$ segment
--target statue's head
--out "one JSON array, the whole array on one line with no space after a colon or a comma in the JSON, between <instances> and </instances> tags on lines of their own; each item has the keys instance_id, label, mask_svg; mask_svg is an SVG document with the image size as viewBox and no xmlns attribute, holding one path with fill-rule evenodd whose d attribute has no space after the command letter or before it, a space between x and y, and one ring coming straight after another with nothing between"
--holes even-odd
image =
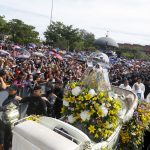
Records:
<instances>
[{"instance_id":1,"label":"statue's head","mask_svg":"<svg viewBox=\"0 0 150 150\"><path fill-rule=\"evenodd\" d=\"M97 51L98 52L94 52L89 56L88 63L92 64L93 68L94 67L98 64L101 65L102 68L108 69L109 67L109 59L107 55L101 52Z\"/></svg>"}]
</instances>

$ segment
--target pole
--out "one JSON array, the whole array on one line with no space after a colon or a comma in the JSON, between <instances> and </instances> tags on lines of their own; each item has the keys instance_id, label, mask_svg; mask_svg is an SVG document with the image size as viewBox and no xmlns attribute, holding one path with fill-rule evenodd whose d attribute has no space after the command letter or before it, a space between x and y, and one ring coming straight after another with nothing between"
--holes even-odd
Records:
<instances>
[{"instance_id":1,"label":"pole","mask_svg":"<svg viewBox=\"0 0 150 150\"><path fill-rule=\"evenodd\" d=\"M51 9L50 21L50 25L51 27L53 16L53 0L52 1L51 6L52 4Z\"/></svg>"}]
</instances>

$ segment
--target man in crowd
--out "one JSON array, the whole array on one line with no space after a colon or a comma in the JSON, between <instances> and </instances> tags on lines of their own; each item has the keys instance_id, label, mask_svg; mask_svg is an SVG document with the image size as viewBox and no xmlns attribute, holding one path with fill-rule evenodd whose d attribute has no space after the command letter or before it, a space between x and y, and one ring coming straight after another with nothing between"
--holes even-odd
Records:
<instances>
[{"instance_id":1,"label":"man in crowd","mask_svg":"<svg viewBox=\"0 0 150 150\"><path fill-rule=\"evenodd\" d=\"M4 150L9 150L9 149L11 146L12 137L11 126L13 120L16 119L17 121L19 113L18 109L19 105L19 101L21 100L21 97L17 96L17 87L13 85L9 87L8 92L9 94L7 99L3 101L1 108L0 106L0 111L2 111L3 112L2 117L2 121L0 123L2 125L0 125L2 129L0 129L4 131L2 132L1 130L0 137L1 141L5 142L4 143ZM18 114L14 113L16 114L15 116L9 115L12 111L18 111Z\"/></svg>"},{"instance_id":2,"label":"man in crowd","mask_svg":"<svg viewBox=\"0 0 150 150\"><path fill-rule=\"evenodd\" d=\"M28 106L26 114L29 116L30 115L41 115L48 116L50 112L49 113L50 108L48 107L50 107L50 103L49 102L46 98L42 97L42 91L40 86L35 86L32 92L32 95L28 97L26 97L21 100L21 104L24 103L26 103Z\"/></svg>"},{"instance_id":3,"label":"man in crowd","mask_svg":"<svg viewBox=\"0 0 150 150\"><path fill-rule=\"evenodd\" d=\"M123 89L125 89L131 91L132 90L129 84L129 81L126 79L125 78L123 85L122 83L119 87Z\"/></svg>"},{"instance_id":4,"label":"man in crowd","mask_svg":"<svg viewBox=\"0 0 150 150\"><path fill-rule=\"evenodd\" d=\"M134 84L132 88L134 93L136 94L139 100L144 100L144 99L145 85L141 82L141 78L138 78L137 82Z\"/></svg>"}]
</instances>

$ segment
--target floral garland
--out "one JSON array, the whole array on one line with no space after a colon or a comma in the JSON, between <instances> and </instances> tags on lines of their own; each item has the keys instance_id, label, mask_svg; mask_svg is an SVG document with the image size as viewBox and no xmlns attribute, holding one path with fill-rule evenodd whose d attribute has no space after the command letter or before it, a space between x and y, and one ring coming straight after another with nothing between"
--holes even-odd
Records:
<instances>
[{"instance_id":1,"label":"floral garland","mask_svg":"<svg viewBox=\"0 0 150 150\"><path fill-rule=\"evenodd\" d=\"M124 148L125 146L127 150L130 149L139 149L143 146L144 138L143 140L145 130L148 130L150 126L150 103L143 102L139 102L139 104L131 120L124 125L121 131L120 136L120 149L124 150Z\"/></svg>"},{"instance_id":2,"label":"floral garland","mask_svg":"<svg viewBox=\"0 0 150 150\"><path fill-rule=\"evenodd\" d=\"M99 92L95 92L95 90L88 87L84 87L81 82L75 82L73 83L72 83L67 86L63 102L63 106L62 111L63 115L66 116L66 121L71 124L79 128L89 136L93 141L98 142L105 140L109 137L110 137L117 127L119 123L119 119L118 115L121 108L121 104L119 100L110 96L109 97L109 92L102 92L104 91Z\"/></svg>"}]
</instances>

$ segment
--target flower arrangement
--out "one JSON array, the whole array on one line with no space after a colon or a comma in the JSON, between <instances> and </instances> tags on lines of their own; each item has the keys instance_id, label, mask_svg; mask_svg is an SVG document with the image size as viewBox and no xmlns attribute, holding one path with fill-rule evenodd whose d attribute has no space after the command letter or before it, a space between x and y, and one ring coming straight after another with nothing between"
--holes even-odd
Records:
<instances>
[{"instance_id":1,"label":"flower arrangement","mask_svg":"<svg viewBox=\"0 0 150 150\"><path fill-rule=\"evenodd\" d=\"M139 104L131 120L124 125L121 131L120 136L120 146L123 150L125 146L128 149L140 149L142 147L144 134L145 130L148 130L150 126L150 103L143 102L139 102Z\"/></svg>"},{"instance_id":2,"label":"flower arrangement","mask_svg":"<svg viewBox=\"0 0 150 150\"><path fill-rule=\"evenodd\" d=\"M108 91L103 91L97 92L93 89L91 89L88 87L84 87L82 83L83 82L73 82L75 83L68 84L67 88L66 86L66 91L64 96L62 112L65 117L67 122L79 128L82 126L82 131L86 133L93 141L98 142L105 140L114 132L119 123L119 119L118 115L120 110L121 110L121 105L120 101L115 98L111 97Z\"/></svg>"},{"instance_id":3,"label":"flower arrangement","mask_svg":"<svg viewBox=\"0 0 150 150\"><path fill-rule=\"evenodd\" d=\"M40 116L38 115L31 115L27 117L26 120L31 120L32 121L39 122L40 118Z\"/></svg>"}]
</instances>

